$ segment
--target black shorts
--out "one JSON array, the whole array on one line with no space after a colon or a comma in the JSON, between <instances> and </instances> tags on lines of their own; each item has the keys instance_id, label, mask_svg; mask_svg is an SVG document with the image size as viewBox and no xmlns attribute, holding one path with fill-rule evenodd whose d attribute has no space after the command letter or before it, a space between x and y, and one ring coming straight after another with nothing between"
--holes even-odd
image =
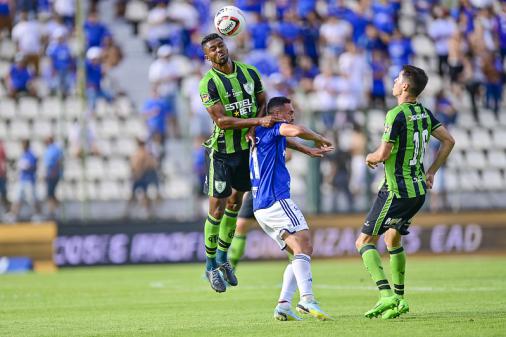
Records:
<instances>
[{"instance_id":1,"label":"black shorts","mask_svg":"<svg viewBox=\"0 0 506 337\"><path fill-rule=\"evenodd\" d=\"M238 218L252 219L256 218L254 217L253 204L253 197L251 192L246 192L243 199L242 205L238 214Z\"/></svg>"},{"instance_id":2,"label":"black shorts","mask_svg":"<svg viewBox=\"0 0 506 337\"><path fill-rule=\"evenodd\" d=\"M204 188L204 194L218 198L225 198L230 196L233 189L244 192L251 190L251 185L249 167L249 150L246 150L231 154L223 154L210 149L206 149L206 159L207 173Z\"/></svg>"},{"instance_id":3,"label":"black shorts","mask_svg":"<svg viewBox=\"0 0 506 337\"><path fill-rule=\"evenodd\" d=\"M46 178L47 196L49 198L56 198L56 189L60 179L59 178Z\"/></svg>"},{"instance_id":4,"label":"black shorts","mask_svg":"<svg viewBox=\"0 0 506 337\"><path fill-rule=\"evenodd\" d=\"M423 205L425 200L425 195L409 198L397 198L392 192L388 192L386 188L382 188L379 193L373 205L368 214L365 222L362 228L362 233L375 236L377 235L381 235L390 228L394 228L398 230L401 235L405 235L409 233L408 228L411 223L412 218L420 209Z\"/></svg>"}]
</instances>

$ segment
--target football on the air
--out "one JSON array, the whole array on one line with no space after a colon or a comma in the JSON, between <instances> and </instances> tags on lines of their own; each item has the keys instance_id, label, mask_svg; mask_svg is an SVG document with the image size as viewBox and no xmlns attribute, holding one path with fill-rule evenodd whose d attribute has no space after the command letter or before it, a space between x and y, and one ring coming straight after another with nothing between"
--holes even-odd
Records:
<instances>
[{"instance_id":1,"label":"football on the air","mask_svg":"<svg viewBox=\"0 0 506 337\"><path fill-rule=\"evenodd\" d=\"M230 37L238 35L245 28L246 22L243 14L241 10L234 6L226 6L217 11L214 20L214 24L216 29L218 33L224 36Z\"/></svg>"}]
</instances>

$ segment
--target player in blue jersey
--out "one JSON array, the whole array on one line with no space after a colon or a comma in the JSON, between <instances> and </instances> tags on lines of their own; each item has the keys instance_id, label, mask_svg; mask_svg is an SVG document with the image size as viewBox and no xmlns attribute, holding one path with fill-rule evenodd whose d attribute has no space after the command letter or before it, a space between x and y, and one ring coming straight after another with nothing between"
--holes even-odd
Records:
<instances>
[{"instance_id":1,"label":"player in blue jersey","mask_svg":"<svg viewBox=\"0 0 506 337\"><path fill-rule=\"evenodd\" d=\"M259 224L265 232L293 257L284 272L282 289L277 306L274 311L274 317L279 320L301 320L291 309L291 300L298 286L300 298L296 308L299 313L308 314L322 320L332 319L318 305L314 297L312 287L311 261L312 247L308 226L304 217L300 210L290 198L290 176L285 164L285 158L287 143L286 137L297 137L315 142L315 148L311 148L309 155L320 157L333 150L331 142L322 136L302 126L292 124L294 119L294 109L289 98L283 97L273 97L267 105L267 113L278 116L288 122L275 124L271 128L261 127L256 127L255 131L256 135L255 144L250 153L250 172L252 185L253 203L254 214Z\"/></svg>"}]
</instances>

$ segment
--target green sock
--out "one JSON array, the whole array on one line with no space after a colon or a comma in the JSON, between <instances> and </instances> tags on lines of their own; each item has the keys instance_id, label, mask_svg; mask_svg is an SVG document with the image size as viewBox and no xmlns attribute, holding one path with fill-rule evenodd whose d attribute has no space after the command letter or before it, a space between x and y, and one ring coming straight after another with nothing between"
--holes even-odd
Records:
<instances>
[{"instance_id":1,"label":"green sock","mask_svg":"<svg viewBox=\"0 0 506 337\"><path fill-rule=\"evenodd\" d=\"M390 263L392 275L392 279L394 286L394 293L400 296L403 297L404 293L405 265L406 267L406 255L404 250L402 246L400 247L393 247L392 250L389 250L390 258Z\"/></svg>"},{"instance_id":2,"label":"green sock","mask_svg":"<svg viewBox=\"0 0 506 337\"><path fill-rule=\"evenodd\" d=\"M235 233L237 218L238 211L233 211L225 209L224 215L221 221L218 239L217 263L220 264L227 262L227 252L230 246Z\"/></svg>"},{"instance_id":3,"label":"green sock","mask_svg":"<svg viewBox=\"0 0 506 337\"><path fill-rule=\"evenodd\" d=\"M217 268L216 257L217 243L218 239L218 235L220 228L220 219L216 219L208 214L205 224L204 229L204 235L206 254L206 270L211 270Z\"/></svg>"},{"instance_id":4,"label":"green sock","mask_svg":"<svg viewBox=\"0 0 506 337\"><path fill-rule=\"evenodd\" d=\"M381 259L379 253L374 245L365 245L360 248L359 253L361 254L364 264L366 268L369 272L373 280L376 284L380 292L381 296L392 296L393 294L388 281L383 270Z\"/></svg>"},{"instance_id":5,"label":"green sock","mask_svg":"<svg viewBox=\"0 0 506 337\"><path fill-rule=\"evenodd\" d=\"M245 249L246 245L246 241L247 235L241 235L235 234L230 247L229 252L229 256L230 262L234 268L236 267L239 261L242 257L244 254Z\"/></svg>"}]
</instances>

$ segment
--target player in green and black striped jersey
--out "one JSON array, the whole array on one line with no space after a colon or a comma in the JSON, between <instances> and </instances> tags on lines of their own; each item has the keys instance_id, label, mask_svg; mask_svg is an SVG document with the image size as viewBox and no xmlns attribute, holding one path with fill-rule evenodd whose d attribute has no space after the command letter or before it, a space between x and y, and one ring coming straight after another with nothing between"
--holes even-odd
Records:
<instances>
[{"instance_id":1,"label":"player in green and black striped jersey","mask_svg":"<svg viewBox=\"0 0 506 337\"><path fill-rule=\"evenodd\" d=\"M374 168L383 161L385 169L385 180L362 228L362 232L355 243L366 267L380 291L380 298L375 307L364 315L369 318L381 315L385 319L394 318L409 311L408 303L404 298L404 283L406 258L401 239L401 235L407 235L411 219L420 209L424 203L427 190L432 188L435 174L451 152L454 144L453 138L435 117L417 99L427 84L428 78L423 70L410 65L405 65L394 82L392 93L397 99L398 105L387 113L381 145L376 151L367 155L366 160L368 167ZM390 256L390 262L395 294L391 289L382 267L380 256L376 248L377 241L383 233ZM441 146L433 162L426 172L423 163L426 148L431 134L441 142Z\"/></svg>"},{"instance_id":2,"label":"player in green and black striped jersey","mask_svg":"<svg viewBox=\"0 0 506 337\"><path fill-rule=\"evenodd\" d=\"M226 289L225 280L234 287L238 283L227 257L227 252L235 232L237 215L241 205L244 192L251 189L249 173L249 146L247 139L250 128L259 125L270 128L274 123L284 121L275 115L264 116L266 97L258 71L252 66L231 60L226 46L222 38L217 33L205 36L201 43L207 60L211 62L212 67L204 76L199 85L201 99L215 124L212 136L204 145L208 150L207 162L208 170L205 187L206 191L209 196L209 211L204 230L206 254L206 274L213 289L223 293Z\"/></svg>"}]
</instances>

